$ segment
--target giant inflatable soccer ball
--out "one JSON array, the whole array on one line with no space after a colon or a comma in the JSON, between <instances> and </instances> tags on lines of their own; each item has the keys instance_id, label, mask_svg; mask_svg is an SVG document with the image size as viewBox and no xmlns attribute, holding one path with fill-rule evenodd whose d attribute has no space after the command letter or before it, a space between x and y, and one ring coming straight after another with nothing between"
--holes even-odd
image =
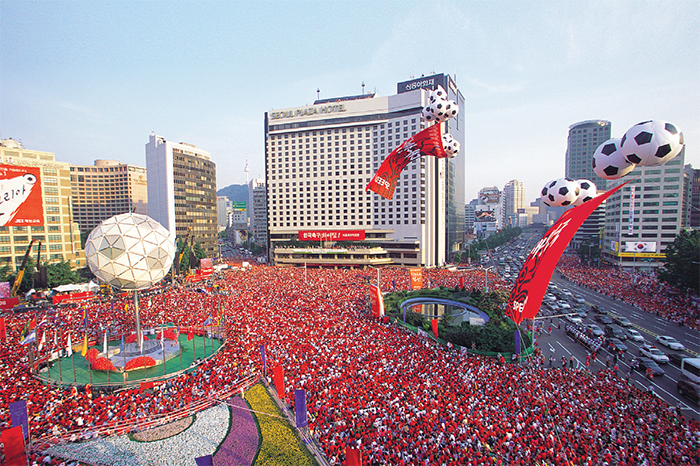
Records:
<instances>
[{"instance_id":1,"label":"giant inflatable soccer ball","mask_svg":"<svg viewBox=\"0 0 700 466\"><path fill-rule=\"evenodd\" d=\"M678 155L684 146L684 139L683 134L674 124L659 120L651 120L636 124L625 133L621 140L621 152L628 162L643 166L655 166L664 164Z\"/></svg>"},{"instance_id":2,"label":"giant inflatable soccer ball","mask_svg":"<svg viewBox=\"0 0 700 466\"><path fill-rule=\"evenodd\" d=\"M86 241L85 250L88 265L93 274L102 281L116 288L124 290L138 290L150 287L160 281L168 272L172 264L175 252L174 242L170 238L168 231L158 222L145 215L126 213L114 216L104 221L91 232Z\"/></svg>"},{"instance_id":3,"label":"giant inflatable soccer ball","mask_svg":"<svg viewBox=\"0 0 700 466\"><path fill-rule=\"evenodd\" d=\"M568 178L559 178L548 183L543 189L541 193L543 201L547 206L554 207L567 206L575 202L579 195L580 189L579 185L575 180Z\"/></svg>"},{"instance_id":4,"label":"giant inflatable soccer ball","mask_svg":"<svg viewBox=\"0 0 700 466\"><path fill-rule=\"evenodd\" d=\"M597 189L596 185L592 182L588 180L584 179L579 179L581 180L576 180L580 187L579 197L574 201L573 205L578 206L582 204L591 200L597 196Z\"/></svg>"},{"instance_id":5,"label":"giant inflatable soccer ball","mask_svg":"<svg viewBox=\"0 0 700 466\"><path fill-rule=\"evenodd\" d=\"M620 149L621 140L618 138L612 138L602 143L596 150L593 155L592 161L592 165L595 173L602 178L610 180L615 180L620 178L631 172L635 168L635 164L629 162L623 155Z\"/></svg>"}]
</instances>

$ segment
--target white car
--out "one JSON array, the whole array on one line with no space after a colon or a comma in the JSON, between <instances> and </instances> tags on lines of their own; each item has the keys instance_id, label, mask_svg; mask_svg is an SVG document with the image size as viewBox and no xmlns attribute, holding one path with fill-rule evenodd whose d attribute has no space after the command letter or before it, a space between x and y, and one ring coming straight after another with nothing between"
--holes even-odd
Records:
<instances>
[{"instance_id":1,"label":"white car","mask_svg":"<svg viewBox=\"0 0 700 466\"><path fill-rule=\"evenodd\" d=\"M684 345L679 342L674 338L670 336L657 336L656 339L657 342L673 350L683 350L685 349Z\"/></svg>"},{"instance_id":2,"label":"white car","mask_svg":"<svg viewBox=\"0 0 700 466\"><path fill-rule=\"evenodd\" d=\"M653 360L658 363L668 363L669 359L663 352L654 346L650 345L642 345L639 350L640 355L647 357Z\"/></svg>"},{"instance_id":3,"label":"white car","mask_svg":"<svg viewBox=\"0 0 700 466\"><path fill-rule=\"evenodd\" d=\"M567 315L566 318L569 322L576 324L582 324L582 319L578 315L572 314L574 315Z\"/></svg>"},{"instance_id":4,"label":"white car","mask_svg":"<svg viewBox=\"0 0 700 466\"><path fill-rule=\"evenodd\" d=\"M575 300L576 300L577 303L581 304L585 304L585 299L583 297L579 296L577 296Z\"/></svg>"},{"instance_id":5,"label":"white car","mask_svg":"<svg viewBox=\"0 0 700 466\"><path fill-rule=\"evenodd\" d=\"M630 340L631 340L639 342L643 342L646 340L645 339L638 331L634 329L629 328L626 330Z\"/></svg>"},{"instance_id":6,"label":"white car","mask_svg":"<svg viewBox=\"0 0 700 466\"><path fill-rule=\"evenodd\" d=\"M572 307L567 302L558 303L560 304L558 305L563 309L569 309Z\"/></svg>"}]
</instances>

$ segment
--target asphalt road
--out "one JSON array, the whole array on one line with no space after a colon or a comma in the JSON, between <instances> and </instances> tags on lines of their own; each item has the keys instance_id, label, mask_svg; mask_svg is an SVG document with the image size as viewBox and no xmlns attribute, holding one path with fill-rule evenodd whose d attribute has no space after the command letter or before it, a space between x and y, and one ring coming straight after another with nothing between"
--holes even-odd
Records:
<instances>
[{"instance_id":1,"label":"asphalt road","mask_svg":"<svg viewBox=\"0 0 700 466\"><path fill-rule=\"evenodd\" d=\"M583 287L579 287L561 277L556 271L552 281L560 287L567 289L575 295L580 295L586 300L585 309L589 310L591 305L595 304L605 309L614 311L632 321L632 327L639 331L645 338L647 343L654 345L668 355L674 351L657 343L654 338L659 335L673 336L687 348L683 352L698 358L700 354L700 332L689 329L642 311L634 307ZM568 361L573 354L575 365L585 366L586 358L590 351L565 333L565 327L568 322L563 318L541 318L554 314L543 309L537 319L542 321L544 332L536 339L547 361L553 355L555 367L561 367L561 360L564 355ZM652 385L656 394L664 399L672 407L680 406L686 416L700 420L699 407L686 398L678 394L676 383L681 377L680 369L671 363L661 365L667 375L648 380L641 372L632 371L629 382L646 391ZM629 349L618 363L621 377L626 377L631 369L629 364L633 356L639 356L639 347L645 342L636 342L628 339L624 341ZM590 369L594 371L606 368L606 358L610 356L611 368L613 359L605 344ZM588 316L583 320L583 324L594 323L604 329L604 325L594 320L596 313L589 311ZM553 330L551 335L546 331L551 321Z\"/></svg>"}]
</instances>

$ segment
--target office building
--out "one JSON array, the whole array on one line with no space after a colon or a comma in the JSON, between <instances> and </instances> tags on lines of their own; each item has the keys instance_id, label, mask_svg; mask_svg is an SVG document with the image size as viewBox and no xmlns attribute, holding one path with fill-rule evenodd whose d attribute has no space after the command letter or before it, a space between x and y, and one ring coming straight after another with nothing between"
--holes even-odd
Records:
<instances>
[{"instance_id":1,"label":"office building","mask_svg":"<svg viewBox=\"0 0 700 466\"><path fill-rule=\"evenodd\" d=\"M70 168L71 178L72 208L74 221L78 223L81 231L91 231L104 220L116 215L130 212L147 215L147 176L145 168L109 160L95 160L94 166L78 166L73 164Z\"/></svg>"},{"instance_id":2,"label":"office building","mask_svg":"<svg viewBox=\"0 0 700 466\"><path fill-rule=\"evenodd\" d=\"M71 204L71 177L70 164L66 162L56 162L54 153L24 149L20 143L12 139L5 139L0 142L0 178L7 191L14 188L15 197L0 206L0 266L8 265L15 270L19 268L31 241L34 240L31 255L36 264L39 242L41 242L41 263L66 261L74 268L86 266L85 254L81 247L79 226L73 219Z\"/></svg>"},{"instance_id":3,"label":"office building","mask_svg":"<svg viewBox=\"0 0 700 466\"><path fill-rule=\"evenodd\" d=\"M661 266L666 246L672 243L681 228L681 212L683 208L683 173L685 149L672 160L661 166L647 167L638 166L622 180L616 180L610 183L616 186L627 180L631 182L606 200L605 227L602 248L603 260L621 267L649 269Z\"/></svg>"},{"instance_id":4,"label":"office building","mask_svg":"<svg viewBox=\"0 0 700 466\"><path fill-rule=\"evenodd\" d=\"M512 222L514 217L509 217L518 213L518 210L524 208L525 204L524 197L524 187L523 183L517 180L511 180L504 186L503 193L503 202L502 223L499 227L516 226L508 222Z\"/></svg>"},{"instance_id":5,"label":"office building","mask_svg":"<svg viewBox=\"0 0 700 466\"><path fill-rule=\"evenodd\" d=\"M176 143L152 133L146 147L146 167L148 171L148 215L159 222L175 237L184 239L190 228L195 242L199 243L205 252L206 257L218 257L217 230L216 166L210 159L210 154L194 145L186 143Z\"/></svg>"},{"instance_id":6,"label":"office building","mask_svg":"<svg viewBox=\"0 0 700 466\"><path fill-rule=\"evenodd\" d=\"M600 191L606 190L606 180L600 177L593 172L592 161L593 155L598 146L602 143L611 138L611 122L604 120L587 120L570 125L569 130L565 163L565 176L574 180L586 179L593 182Z\"/></svg>"},{"instance_id":7,"label":"office building","mask_svg":"<svg viewBox=\"0 0 700 466\"><path fill-rule=\"evenodd\" d=\"M249 213L250 228L255 244L266 247L268 241L267 228L267 191L263 180L255 179L249 183L249 188L251 195L250 205L252 207Z\"/></svg>"},{"instance_id":8,"label":"office building","mask_svg":"<svg viewBox=\"0 0 700 466\"><path fill-rule=\"evenodd\" d=\"M700 169L695 169L689 164L684 167L684 195L682 227L687 228L700 229Z\"/></svg>"},{"instance_id":9,"label":"office building","mask_svg":"<svg viewBox=\"0 0 700 466\"><path fill-rule=\"evenodd\" d=\"M607 181L594 173L592 165L593 154L599 145L611 138L611 123L606 120L586 120L571 125L569 129L565 159L565 176L572 179L593 181L599 193L606 190ZM598 243L605 221L605 202L596 209L576 232L569 245L569 250L576 251L584 245L592 244L592 242Z\"/></svg>"},{"instance_id":10,"label":"office building","mask_svg":"<svg viewBox=\"0 0 700 466\"><path fill-rule=\"evenodd\" d=\"M397 94L386 97L370 94L318 100L311 105L272 111L265 114L266 150L266 174L269 244L279 246L291 240L327 239L340 240L364 240L382 248L369 248L363 258L333 255L332 259L315 263L324 266L359 266L389 263L429 266L444 265L450 254L460 249L464 234L464 159L462 154L453 159L421 158L408 165L402 174L393 199L387 200L365 189L380 164L393 149L424 128L421 111L428 103L429 90L441 84L462 110L457 118L449 120L444 127L464 146L464 100L450 76L441 74L399 83ZM276 263L303 264L303 258L298 254L274 251ZM286 259L296 255L298 263Z\"/></svg>"},{"instance_id":11,"label":"office building","mask_svg":"<svg viewBox=\"0 0 700 466\"><path fill-rule=\"evenodd\" d=\"M225 229L230 226L229 221L229 215L233 208L233 204L227 196L217 196L217 226L221 229Z\"/></svg>"}]
</instances>

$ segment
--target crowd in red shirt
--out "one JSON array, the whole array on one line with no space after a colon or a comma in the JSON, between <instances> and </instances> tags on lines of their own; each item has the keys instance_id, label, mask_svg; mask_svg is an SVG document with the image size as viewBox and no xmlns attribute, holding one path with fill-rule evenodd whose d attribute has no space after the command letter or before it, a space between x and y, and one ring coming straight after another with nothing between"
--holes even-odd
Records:
<instances>
[{"instance_id":1,"label":"crowd in red shirt","mask_svg":"<svg viewBox=\"0 0 700 466\"><path fill-rule=\"evenodd\" d=\"M673 322L695 329L700 329L700 309L693 304L689 296L685 296L665 283L658 280L654 274L632 273L612 267L594 268L580 264L578 259L570 256L561 258L557 267L562 276L579 285L596 291L635 306L641 310L664 317Z\"/></svg>"},{"instance_id":2,"label":"crowd in red shirt","mask_svg":"<svg viewBox=\"0 0 700 466\"><path fill-rule=\"evenodd\" d=\"M16 342L19 331L29 317L47 321L43 328L57 332L60 346L64 346L69 331L75 343L82 338L82 309L61 308L51 315L6 315L10 329L8 340L0 345L0 431L10 427L8 403L27 398L32 437L40 438L126 419L143 418L185 407L214 390L232 386L244 376L262 371L260 345L266 346L267 368L280 364L285 372L285 401L292 403L294 388L305 388L311 429L331 464L344 464L346 447L359 448L368 464L421 465L554 464L579 465L699 464L700 456L697 446L700 424L676 414L661 399L640 391L606 370L594 374L581 370L512 365L478 356L463 355L390 324L381 324L369 317L367 279L376 280L375 270L322 270L264 267L254 267L217 276L214 284L219 293L205 294L190 288L171 288L142 301L141 323L146 327L174 321L182 326L199 325L209 316L216 316L221 304L228 340L223 350L193 373L180 375L152 393L133 390L111 393L56 389L39 383L30 375L25 349ZM120 302L89 305L88 317L96 336L100 326L129 331L133 325L133 312ZM479 271L423 270L423 284L482 288L486 277ZM383 291L409 288L409 274L406 268L385 268L379 273ZM494 276L489 276L489 288L508 288ZM32 461L41 461L42 454L33 454Z\"/></svg>"}]
</instances>

